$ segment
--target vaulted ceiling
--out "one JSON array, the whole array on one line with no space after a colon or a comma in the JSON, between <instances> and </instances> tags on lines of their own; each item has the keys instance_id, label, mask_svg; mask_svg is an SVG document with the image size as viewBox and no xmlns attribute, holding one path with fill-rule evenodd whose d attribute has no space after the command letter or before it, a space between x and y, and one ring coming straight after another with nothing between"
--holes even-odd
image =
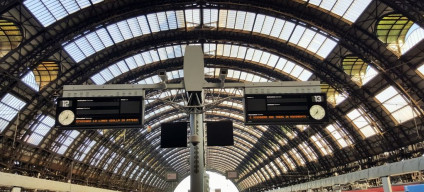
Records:
<instances>
[{"instance_id":1,"label":"vaulted ceiling","mask_svg":"<svg viewBox=\"0 0 424 192\"><path fill-rule=\"evenodd\" d=\"M179 103L183 90L147 91L146 96L146 125L138 129L72 130L64 131L54 128L55 100L62 92L63 85L97 84L146 84L159 83L158 70L166 70L170 82L181 82L184 50L187 45L201 45L205 54L205 77L208 82L219 82L218 75L221 68L229 69L227 82L321 81L323 92L327 93L330 119L326 125L244 126L242 91L235 89L211 89L206 91L206 103L218 98L231 97L206 113L206 119L229 119L233 121L235 145L227 147L207 147L207 169L223 174L230 170L237 170L241 177L233 181L240 191L271 189L383 164L423 155L422 145L423 140L424 56L423 48L424 29L424 3L418 0L368 0L336 1L332 0L250 1L210 1L74 0L8 0L0 2L0 68L1 72L0 111L0 171L67 181L72 176L72 182L126 191L142 188L147 191L171 190L174 185L165 181L164 175L168 171L176 171L181 179L189 175L188 148L160 149L160 123L187 120L187 115L165 104L163 100L172 99Z\"/></svg>"}]
</instances>

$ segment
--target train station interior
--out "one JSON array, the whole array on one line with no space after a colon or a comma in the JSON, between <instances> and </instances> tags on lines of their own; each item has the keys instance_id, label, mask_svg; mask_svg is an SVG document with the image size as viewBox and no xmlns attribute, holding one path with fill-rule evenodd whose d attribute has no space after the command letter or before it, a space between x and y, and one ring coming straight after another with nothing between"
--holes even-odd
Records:
<instances>
[{"instance_id":1,"label":"train station interior","mask_svg":"<svg viewBox=\"0 0 424 192\"><path fill-rule=\"evenodd\" d=\"M166 86L162 89L144 91L144 124L136 128L73 129L67 130L57 128L56 100L62 96L65 85L101 85L121 84L138 86L182 83L185 77L183 66L186 47L201 46L204 56L204 82L224 85L219 88L205 88L203 104L210 106L204 113L205 121L232 120L234 145L205 147L205 169L211 173L224 176L240 192L263 191L281 192L368 191L378 188L387 192L386 186L392 185L390 192L409 191L403 186L424 183L424 40L424 0L241 0L235 1L213 0L172 0L0 0L0 191L115 191L172 192L190 173L190 147L161 148L161 123L190 121L190 115L169 104L187 104L187 91ZM319 81L320 93L325 93L328 121L315 124L281 124L247 125L243 101L244 93L242 89L225 87L225 83L266 83ZM168 173L175 174L174 181L166 177ZM234 172L236 177L228 178L229 172ZM211 188L203 191L219 191Z\"/></svg>"}]
</instances>

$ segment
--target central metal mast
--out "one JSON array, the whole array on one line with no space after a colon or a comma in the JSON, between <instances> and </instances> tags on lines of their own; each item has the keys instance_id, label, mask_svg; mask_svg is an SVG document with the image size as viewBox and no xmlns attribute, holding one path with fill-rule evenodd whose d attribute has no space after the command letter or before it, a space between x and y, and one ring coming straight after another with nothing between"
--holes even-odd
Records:
<instances>
[{"instance_id":1,"label":"central metal mast","mask_svg":"<svg viewBox=\"0 0 424 192\"><path fill-rule=\"evenodd\" d=\"M204 142L204 126L203 122L204 118L203 94L204 72L204 63L203 52L200 46L187 46L186 49L184 59L184 85L188 98L188 102L187 106L190 112L190 162L190 186L191 192L203 192L204 186L205 163Z\"/></svg>"}]
</instances>

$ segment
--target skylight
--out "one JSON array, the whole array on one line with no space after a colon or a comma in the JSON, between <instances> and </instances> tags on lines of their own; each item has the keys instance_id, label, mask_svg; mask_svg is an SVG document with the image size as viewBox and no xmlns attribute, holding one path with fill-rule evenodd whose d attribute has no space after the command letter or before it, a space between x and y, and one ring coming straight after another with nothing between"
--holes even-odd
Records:
<instances>
[{"instance_id":1,"label":"skylight","mask_svg":"<svg viewBox=\"0 0 424 192\"><path fill-rule=\"evenodd\" d=\"M91 149L96 143L96 141L93 141L89 139L86 139L83 145L79 148L78 153L76 153L76 158L77 156L79 161L83 161L84 159Z\"/></svg>"},{"instance_id":2,"label":"skylight","mask_svg":"<svg viewBox=\"0 0 424 192\"><path fill-rule=\"evenodd\" d=\"M16 116L19 112L26 104L25 102L18 98L8 93L1 99L0 104L0 133L3 132L3 131Z\"/></svg>"},{"instance_id":3,"label":"skylight","mask_svg":"<svg viewBox=\"0 0 424 192\"><path fill-rule=\"evenodd\" d=\"M63 155L71 144L77 138L80 133L79 131L73 130L74 131L70 131L64 132L65 136L64 140L57 152L58 154ZM60 138L59 136L58 139Z\"/></svg>"},{"instance_id":4,"label":"skylight","mask_svg":"<svg viewBox=\"0 0 424 192\"><path fill-rule=\"evenodd\" d=\"M239 59L256 62L292 76L294 78L303 81L307 81L312 76L312 72L288 60L270 53L261 50L238 45L222 44L204 44L204 51L206 55L211 54L214 56L226 56L230 57L234 56ZM95 84L103 84L124 73L135 68L156 62L183 56L186 45L173 45L143 52L120 61L104 69L90 78ZM267 82L271 80L251 73L229 69L227 76L234 79L255 82ZM182 70L167 72L167 75L169 80L183 77L184 75ZM161 82L160 78L156 75L138 82L140 84L149 84ZM205 68L206 75L210 75L215 77L219 77L219 68Z\"/></svg>"},{"instance_id":5,"label":"skylight","mask_svg":"<svg viewBox=\"0 0 424 192\"><path fill-rule=\"evenodd\" d=\"M313 161L317 159L317 158L316 154L315 154L310 146L306 142L302 142L302 143L298 145L298 148L301 150L308 160L309 161Z\"/></svg>"},{"instance_id":6,"label":"skylight","mask_svg":"<svg viewBox=\"0 0 424 192\"><path fill-rule=\"evenodd\" d=\"M104 0L45 0L25 0L23 3L27 8L37 19L44 27L46 27L67 16L80 10L95 4L102 2Z\"/></svg>"},{"instance_id":7,"label":"skylight","mask_svg":"<svg viewBox=\"0 0 424 192\"><path fill-rule=\"evenodd\" d=\"M391 116L395 119L396 123L400 124L405 122L418 116L417 112L412 108L410 102L407 101L403 95L392 86L389 86L374 97L384 106L384 107Z\"/></svg>"},{"instance_id":8,"label":"skylight","mask_svg":"<svg viewBox=\"0 0 424 192\"><path fill-rule=\"evenodd\" d=\"M405 42L401 48L402 55L403 54L407 52L413 47L423 40L424 38L424 29L420 27L416 24L414 23L409 30L405 38Z\"/></svg>"},{"instance_id":9,"label":"skylight","mask_svg":"<svg viewBox=\"0 0 424 192\"><path fill-rule=\"evenodd\" d=\"M21 79L23 83L24 82L27 85L34 90L38 92L39 90L39 84L37 83L33 72L31 72L33 71L29 72Z\"/></svg>"},{"instance_id":10,"label":"skylight","mask_svg":"<svg viewBox=\"0 0 424 192\"><path fill-rule=\"evenodd\" d=\"M325 139L322 138L321 134L317 133L310 138L316 146L324 156L332 153L332 150L325 140Z\"/></svg>"},{"instance_id":11,"label":"skylight","mask_svg":"<svg viewBox=\"0 0 424 192\"><path fill-rule=\"evenodd\" d=\"M31 144L34 145L38 145L50 130L54 125L55 124L55 120L52 117L44 115L42 115L38 118L38 121L33 124L32 124L31 128L33 132L32 133L30 136L25 139L26 142Z\"/></svg>"},{"instance_id":12,"label":"skylight","mask_svg":"<svg viewBox=\"0 0 424 192\"><path fill-rule=\"evenodd\" d=\"M334 14L338 15L347 20L353 23L354 23L364 11L366 8L371 2L371 0L302 0L304 1L317 6L330 12Z\"/></svg>"},{"instance_id":13,"label":"skylight","mask_svg":"<svg viewBox=\"0 0 424 192\"><path fill-rule=\"evenodd\" d=\"M337 125L337 123L333 123L335 124L331 124L326 127L327 130L337 142L341 148L347 147L348 145L352 144L351 140L348 137L340 127L340 126Z\"/></svg>"},{"instance_id":14,"label":"skylight","mask_svg":"<svg viewBox=\"0 0 424 192\"><path fill-rule=\"evenodd\" d=\"M416 69L419 71L417 72L421 73L422 77L424 77L424 65L422 65Z\"/></svg>"},{"instance_id":15,"label":"skylight","mask_svg":"<svg viewBox=\"0 0 424 192\"><path fill-rule=\"evenodd\" d=\"M140 36L157 32L188 27L194 27L200 24L200 9L188 9L183 11L182 10L153 13L148 15L144 15L132 18L108 25L90 33L79 36L74 40L63 44L65 51L77 62L79 62L95 53L104 49L114 44ZM247 31L251 31L287 42L304 49L324 60L337 44L337 40L330 38L326 34L290 21L283 20L278 18L263 15L244 11L205 9L204 18L208 27L216 27L216 23L219 22L219 28L224 28L237 29ZM161 61L166 58L160 58Z\"/></svg>"},{"instance_id":16,"label":"skylight","mask_svg":"<svg viewBox=\"0 0 424 192\"><path fill-rule=\"evenodd\" d=\"M354 109L347 113L347 116L352 122L360 131L365 138L367 138L376 134L377 132L377 131L370 123L371 121L365 112L364 112L360 109Z\"/></svg>"}]
</instances>

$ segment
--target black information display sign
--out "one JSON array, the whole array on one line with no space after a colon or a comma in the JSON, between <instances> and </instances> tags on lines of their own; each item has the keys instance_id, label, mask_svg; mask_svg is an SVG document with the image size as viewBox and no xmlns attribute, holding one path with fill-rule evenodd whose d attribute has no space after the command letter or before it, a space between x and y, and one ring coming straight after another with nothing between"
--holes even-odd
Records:
<instances>
[{"instance_id":1,"label":"black information display sign","mask_svg":"<svg viewBox=\"0 0 424 192\"><path fill-rule=\"evenodd\" d=\"M250 125L259 125L282 124L302 124L323 123L328 121L326 97L326 93L297 93L295 94L247 94L244 99L245 109L245 124Z\"/></svg>"},{"instance_id":2,"label":"black information display sign","mask_svg":"<svg viewBox=\"0 0 424 192\"><path fill-rule=\"evenodd\" d=\"M90 97L58 98L57 102L56 117L56 127L63 129L97 129L120 128L139 128L143 123L143 96L134 96L132 97Z\"/></svg>"}]
</instances>

